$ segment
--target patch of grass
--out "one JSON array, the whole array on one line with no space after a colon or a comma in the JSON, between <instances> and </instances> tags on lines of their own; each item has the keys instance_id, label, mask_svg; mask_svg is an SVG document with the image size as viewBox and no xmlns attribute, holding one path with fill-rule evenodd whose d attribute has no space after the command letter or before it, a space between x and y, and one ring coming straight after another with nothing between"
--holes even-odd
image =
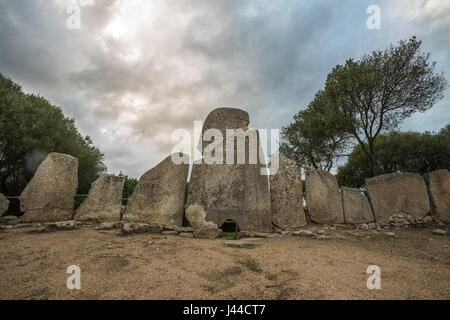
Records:
<instances>
[{"instance_id":1,"label":"patch of grass","mask_svg":"<svg viewBox=\"0 0 450 320\"><path fill-rule=\"evenodd\" d=\"M229 238L234 239L236 236L236 232L223 232L223 238Z\"/></svg>"},{"instance_id":2,"label":"patch of grass","mask_svg":"<svg viewBox=\"0 0 450 320\"><path fill-rule=\"evenodd\" d=\"M238 266L231 266L226 268L222 271L214 271L216 270L206 273L200 273L201 276L209 280L210 281L221 281L228 278L235 276L237 276L241 274L243 270Z\"/></svg>"},{"instance_id":3,"label":"patch of grass","mask_svg":"<svg viewBox=\"0 0 450 320\"><path fill-rule=\"evenodd\" d=\"M220 272L220 275L223 277L236 276L241 274L242 273L242 269L238 266L230 266L232 267L227 267L224 271Z\"/></svg>"},{"instance_id":4,"label":"patch of grass","mask_svg":"<svg viewBox=\"0 0 450 320\"><path fill-rule=\"evenodd\" d=\"M262 269L260 263L256 260L250 256L246 256L246 257L239 260L238 263L244 266L248 269L254 272L258 272L258 273L262 272Z\"/></svg>"}]
</instances>

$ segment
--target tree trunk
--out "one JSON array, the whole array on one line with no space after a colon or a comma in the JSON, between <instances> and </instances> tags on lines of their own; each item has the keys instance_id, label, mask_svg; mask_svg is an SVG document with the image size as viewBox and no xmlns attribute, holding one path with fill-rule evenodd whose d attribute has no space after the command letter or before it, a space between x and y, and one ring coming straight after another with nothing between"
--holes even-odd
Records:
<instances>
[{"instance_id":1,"label":"tree trunk","mask_svg":"<svg viewBox=\"0 0 450 320\"><path fill-rule=\"evenodd\" d=\"M377 175L376 168L376 158L373 142L369 142L370 164L370 177L373 177Z\"/></svg>"}]
</instances>

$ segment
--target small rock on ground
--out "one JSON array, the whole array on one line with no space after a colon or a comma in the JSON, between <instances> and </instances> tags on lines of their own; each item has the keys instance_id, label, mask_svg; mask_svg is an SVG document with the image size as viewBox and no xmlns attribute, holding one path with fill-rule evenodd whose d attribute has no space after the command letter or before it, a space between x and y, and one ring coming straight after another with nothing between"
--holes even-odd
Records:
<instances>
[{"instance_id":1,"label":"small rock on ground","mask_svg":"<svg viewBox=\"0 0 450 320\"><path fill-rule=\"evenodd\" d=\"M179 233L180 238L181 237L188 238L192 238L194 237L193 233L186 232L183 232Z\"/></svg>"},{"instance_id":2,"label":"small rock on ground","mask_svg":"<svg viewBox=\"0 0 450 320\"><path fill-rule=\"evenodd\" d=\"M162 231L162 227L159 225L154 225L143 223L139 223L134 222L130 223L125 223L122 228L121 230L124 235L132 234L153 233L160 234Z\"/></svg>"},{"instance_id":3,"label":"small rock on ground","mask_svg":"<svg viewBox=\"0 0 450 320\"><path fill-rule=\"evenodd\" d=\"M228 247L237 248L254 248L255 245L254 244L250 242L238 241L227 241L223 242L223 245Z\"/></svg>"},{"instance_id":4,"label":"small rock on ground","mask_svg":"<svg viewBox=\"0 0 450 320\"><path fill-rule=\"evenodd\" d=\"M172 230L168 230L166 231L162 231L162 234L165 235L178 235L178 231Z\"/></svg>"},{"instance_id":5,"label":"small rock on ground","mask_svg":"<svg viewBox=\"0 0 450 320\"><path fill-rule=\"evenodd\" d=\"M446 235L447 233L447 231L446 230L438 229L433 229L432 232L433 234L442 235Z\"/></svg>"}]
</instances>

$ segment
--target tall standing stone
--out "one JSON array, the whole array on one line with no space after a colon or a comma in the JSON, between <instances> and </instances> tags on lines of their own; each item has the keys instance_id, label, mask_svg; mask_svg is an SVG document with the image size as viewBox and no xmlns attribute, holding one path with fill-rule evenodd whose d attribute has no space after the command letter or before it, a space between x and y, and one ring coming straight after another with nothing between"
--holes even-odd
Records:
<instances>
[{"instance_id":1,"label":"tall standing stone","mask_svg":"<svg viewBox=\"0 0 450 320\"><path fill-rule=\"evenodd\" d=\"M270 159L270 163L272 166L276 156L278 159L278 171L274 174L270 176L270 182L271 204L273 219L275 225L284 230L295 230L307 224L303 206L303 192L301 174L301 170L294 161L282 155L273 155Z\"/></svg>"},{"instance_id":2,"label":"tall standing stone","mask_svg":"<svg viewBox=\"0 0 450 320\"><path fill-rule=\"evenodd\" d=\"M210 112L207 117L203 125L202 132L202 137L206 131L210 129L217 129L221 131L223 137L226 138L226 129L240 129L247 130L249 122L249 114L245 111L240 109L234 108L224 107L226 108L217 108ZM211 142L203 140L202 145L202 152L209 143Z\"/></svg>"},{"instance_id":3,"label":"tall standing stone","mask_svg":"<svg viewBox=\"0 0 450 320\"><path fill-rule=\"evenodd\" d=\"M19 197L21 211L25 213L22 219L27 222L49 222L70 220L73 215L73 211L74 199L78 184L78 160L70 155L55 153L50 153L44 161L40 165L33 177Z\"/></svg>"},{"instance_id":4,"label":"tall standing stone","mask_svg":"<svg viewBox=\"0 0 450 320\"><path fill-rule=\"evenodd\" d=\"M427 185L430 199L431 203L431 208L433 216L439 220L450 224L450 172L444 169L431 172L424 175L424 178Z\"/></svg>"},{"instance_id":5,"label":"tall standing stone","mask_svg":"<svg viewBox=\"0 0 450 320\"><path fill-rule=\"evenodd\" d=\"M395 213L403 213L411 215L418 219L424 218L430 211L430 204L426 185L423 178L419 174L411 173L391 173L369 178L365 180L365 185L367 189L375 218L379 222L384 222Z\"/></svg>"},{"instance_id":6,"label":"tall standing stone","mask_svg":"<svg viewBox=\"0 0 450 320\"><path fill-rule=\"evenodd\" d=\"M125 180L125 176L118 176L107 174L102 174L97 180L92 183L88 196L83 202L77 210L75 216L75 220L86 221L94 221L99 222L116 221L120 220L120 217L122 205L122 196Z\"/></svg>"},{"instance_id":7,"label":"tall standing stone","mask_svg":"<svg viewBox=\"0 0 450 320\"><path fill-rule=\"evenodd\" d=\"M321 170L315 170L306 172L306 201L310 218L313 222L325 224L344 223L344 217L341 196L337 182L336 177L327 171Z\"/></svg>"},{"instance_id":8,"label":"tall standing stone","mask_svg":"<svg viewBox=\"0 0 450 320\"><path fill-rule=\"evenodd\" d=\"M0 193L0 216L2 216L8 210L9 206L9 200L6 199L4 195Z\"/></svg>"},{"instance_id":9,"label":"tall standing stone","mask_svg":"<svg viewBox=\"0 0 450 320\"><path fill-rule=\"evenodd\" d=\"M345 223L356 224L369 223L374 221L374 217L372 211L368 198L358 189L352 188L342 187L341 190L343 205L344 219Z\"/></svg>"},{"instance_id":10,"label":"tall standing stone","mask_svg":"<svg viewBox=\"0 0 450 320\"><path fill-rule=\"evenodd\" d=\"M200 164L193 165L186 206L186 212L202 210L206 213L205 221L213 223L220 227L227 220L234 220L240 230L253 231L272 231L272 219L268 176L262 174L266 168L257 130L248 130L248 114L242 110L231 108L220 108L212 111L208 116L204 124L203 132L209 129L217 129L221 131L223 140L223 163L207 164L205 160ZM241 129L229 137L230 143L227 150L226 135L226 129ZM212 143L203 141L203 150L205 156L205 147ZM231 163L225 163L228 155L232 159ZM243 161L238 162L238 155L242 156Z\"/></svg>"},{"instance_id":11,"label":"tall standing stone","mask_svg":"<svg viewBox=\"0 0 450 320\"><path fill-rule=\"evenodd\" d=\"M140 179L124 211L123 220L141 222L160 224L181 227L183 218L183 209L189 164L175 164L172 160L172 156L169 156L155 167L144 174Z\"/></svg>"}]
</instances>

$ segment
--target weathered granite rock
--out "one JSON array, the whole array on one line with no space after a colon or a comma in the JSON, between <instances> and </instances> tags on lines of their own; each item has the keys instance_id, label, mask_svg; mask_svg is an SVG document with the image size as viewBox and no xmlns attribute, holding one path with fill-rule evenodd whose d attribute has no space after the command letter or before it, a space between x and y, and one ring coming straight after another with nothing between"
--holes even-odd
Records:
<instances>
[{"instance_id":1,"label":"weathered granite rock","mask_svg":"<svg viewBox=\"0 0 450 320\"><path fill-rule=\"evenodd\" d=\"M191 210L190 206L201 206L206 213L206 221L211 221L220 227L228 219L235 221L240 230L272 231L272 220L268 176L260 174L265 170L265 164L261 164L262 154L258 133L255 129L244 132L239 132L234 135L234 154L235 164L209 164L205 163L193 165L186 207L187 213ZM238 147L237 139L242 139L246 155L245 160L242 164L237 164ZM256 161L252 164L248 155L254 151ZM223 159L226 159L227 152L231 152L232 148L228 150L224 147Z\"/></svg>"},{"instance_id":2,"label":"weathered granite rock","mask_svg":"<svg viewBox=\"0 0 450 320\"><path fill-rule=\"evenodd\" d=\"M94 228L96 230L108 230L119 229L123 227L123 222L119 221L114 221L116 222L104 222Z\"/></svg>"},{"instance_id":3,"label":"weathered granite rock","mask_svg":"<svg viewBox=\"0 0 450 320\"><path fill-rule=\"evenodd\" d=\"M235 108L217 108L209 113L203 125L202 132L202 137L206 131L210 129L217 129L221 131L224 139L226 136L226 129L240 129L247 130L249 122L249 116L247 112L243 110ZM202 146L202 150L212 142L209 141L203 141ZM200 147L200 140L199 145Z\"/></svg>"},{"instance_id":4,"label":"weathered granite rock","mask_svg":"<svg viewBox=\"0 0 450 320\"><path fill-rule=\"evenodd\" d=\"M132 223L124 223L121 230L124 235L134 234L151 233L158 234L162 233L162 226L154 224L150 224L134 222L130 222Z\"/></svg>"},{"instance_id":5,"label":"weathered granite rock","mask_svg":"<svg viewBox=\"0 0 450 320\"><path fill-rule=\"evenodd\" d=\"M177 234L181 237L188 238L192 238L194 237L193 233L182 232L182 233Z\"/></svg>"},{"instance_id":6,"label":"weathered granite rock","mask_svg":"<svg viewBox=\"0 0 450 320\"><path fill-rule=\"evenodd\" d=\"M423 175L428 188L429 196L431 202L431 206L432 214L435 218L446 223L450 223L450 172L447 170L438 170Z\"/></svg>"},{"instance_id":7,"label":"weathered granite rock","mask_svg":"<svg viewBox=\"0 0 450 320\"><path fill-rule=\"evenodd\" d=\"M189 227L180 227L176 226L174 229L174 230L179 232L180 233L191 233L195 230L193 228Z\"/></svg>"},{"instance_id":8,"label":"weathered granite rock","mask_svg":"<svg viewBox=\"0 0 450 320\"><path fill-rule=\"evenodd\" d=\"M16 221L20 219L16 216L7 215L5 216L0 216L0 223L6 223L10 221Z\"/></svg>"},{"instance_id":9,"label":"weathered granite rock","mask_svg":"<svg viewBox=\"0 0 450 320\"><path fill-rule=\"evenodd\" d=\"M438 229L433 229L432 232L433 234L442 235L446 235L447 233L447 231L446 230Z\"/></svg>"},{"instance_id":10,"label":"weathered granite rock","mask_svg":"<svg viewBox=\"0 0 450 320\"><path fill-rule=\"evenodd\" d=\"M430 204L426 185L423 178L419 174L411 173L392 173L369 178L364 181L368 192L374 215L376 221L385 221L395 213L405 213L421 219L430 212Z\"/></svg>"},{"instance_id":11,"label":"weathered granite rock","mask_svg":"<svg viewBox=\"0 0 450 320\"><path fill-rule=\"evenodd\" d=\"M6 199L4 195L0 193L0 215L1 217L4 213L5 214L9 207L9 200Z\"/></svg>"},{"instance_id":12,"label":"weathered granite rock","mask_svg":"<svg viewBox=\"0 0 450 320\"><path fill-rule=\"evenodd\" d=\"M122 194L125 181L125 177L106 174L102 174L97 180L93 182L89 191L88 197L85 199L77 210L75 215L75 219L81 221L94 221L99 222L112 221L116 221L120 220L120 216L122 204Z\"/></svg>"},{"instance_id":13,"label":"weathered granite rock","mask_svg":"<svg viewBox=\"0 0 450 320\"><path fill-rule=\"evenodd\" d=\"M205 221L206 215L206 213L201 205L191 205L186 211L185 216L191 226L194 230L207 228L208 229L216 229L218 228L216 224L210 221Z\"/></svg>"},{"instance_id":14,"label":"weathered granite rock","mask_svg":"<svg viewBox=\"0 0 450 320\"><path fill-rule=\"evenodd\" d=\"M215 228L203 228L199 229L196 229L193 234L195 238L210 239L215 239L221 237L223 233L221 229Z\"/></svg>"},{"instance_id":15,"label":"weathered granite rock","mask_svg":"<svg viewBox=\"0 0 450 320\"><path fill-rule=\"evenodd\" d=\"M162 231L162 234L165 235L178 235L179 233L177 231L173 230L171 231Z\"/></svg>"},{"instance_id":16,"label":"weathered granite rock","mask_svg":"<svg viewBox=\"0 0 450 320\"><path fill-rule=\"evenodd\" d=\"M255 244L251 242L237 241L225 241L224 240L223 245L227 247L238 248L246 248L251 249L255 247Z\"/></svg>"},{"instance_id":17,"label":"weathered granite rock","mask_svg":"<svg viewBox=\"0 0 450 320\"><path fill-rule=\"evenodd\" d=\"M22 218L25 222L63 221L72 219L74 199L78 184L78 160L72 156L58 153L50 153L37 170L32 179L28 184L20 196L20 210L25 213Z\"/></svg>"},{"instance_id":18,"label":"weathered granite rock","mask_svg":"<svg viewBox=\"0 0 450 320\"><path fill-rule=\"evenodd\" d=\"M313 222L324 224L344 223L344 219L341 196L335 176L328 172L323 170L314 170L306 172L306 193L307 197L306 201L310 217Z\"/></svg>"},{"instance_id":19,"label":"weathered granite rock","mask_svg":"<svg viewBox=\"0 0 450 320\"><path fill-rule=\"evenodd\" d=\"M295 162L282 155L272 155L270 159L270 165L274 161L274 157L278 157L278 163L279 167L277 173L270 176L270 182L271 204L273 219L274 224L283 230L295 230L307 224L305 213L303 207L303 194L301 174L301 169L297 166Z\"/></svg>"},{"instance_id":20,"label":"weathered granite rock","mask_svg":"<svg viewBox=\"0 0 450 320\"><path fill-rule=\"evenodd\" d=\"M358 189L352 188L342 187L341 190L343 205L344 219L345 223L356 224L369 223L374 221L374 218L370 204L366 196Z\"/></svg>"},{"instance_id":21,"label":"weathered granite rock","mask_svg":"<svg viewBox=\"0 0 450 320\"><path fill-rule=\"evenodd\" d=\"M42 227L36 230L34 230L31 232L44 233L59 231L65 231L74 230L78 227L75 221L69 220L71 221L63 221L51 223L49 223Z\"/></svg>"},{"instance_id":22,"label":"weathered granite rock","mask_svg":"<svg viewBox=\"0 0 450 320\"><path fill-rule=\"evenodd\" d=\"M155 167L144 174L139 181L124 211L123 220L162 224L164 225L181 226L183 218L183 208L185 196L185 190L189 166L188 164L177 164L173 163L171 155Z\"/></svg>"}]
</instances>

